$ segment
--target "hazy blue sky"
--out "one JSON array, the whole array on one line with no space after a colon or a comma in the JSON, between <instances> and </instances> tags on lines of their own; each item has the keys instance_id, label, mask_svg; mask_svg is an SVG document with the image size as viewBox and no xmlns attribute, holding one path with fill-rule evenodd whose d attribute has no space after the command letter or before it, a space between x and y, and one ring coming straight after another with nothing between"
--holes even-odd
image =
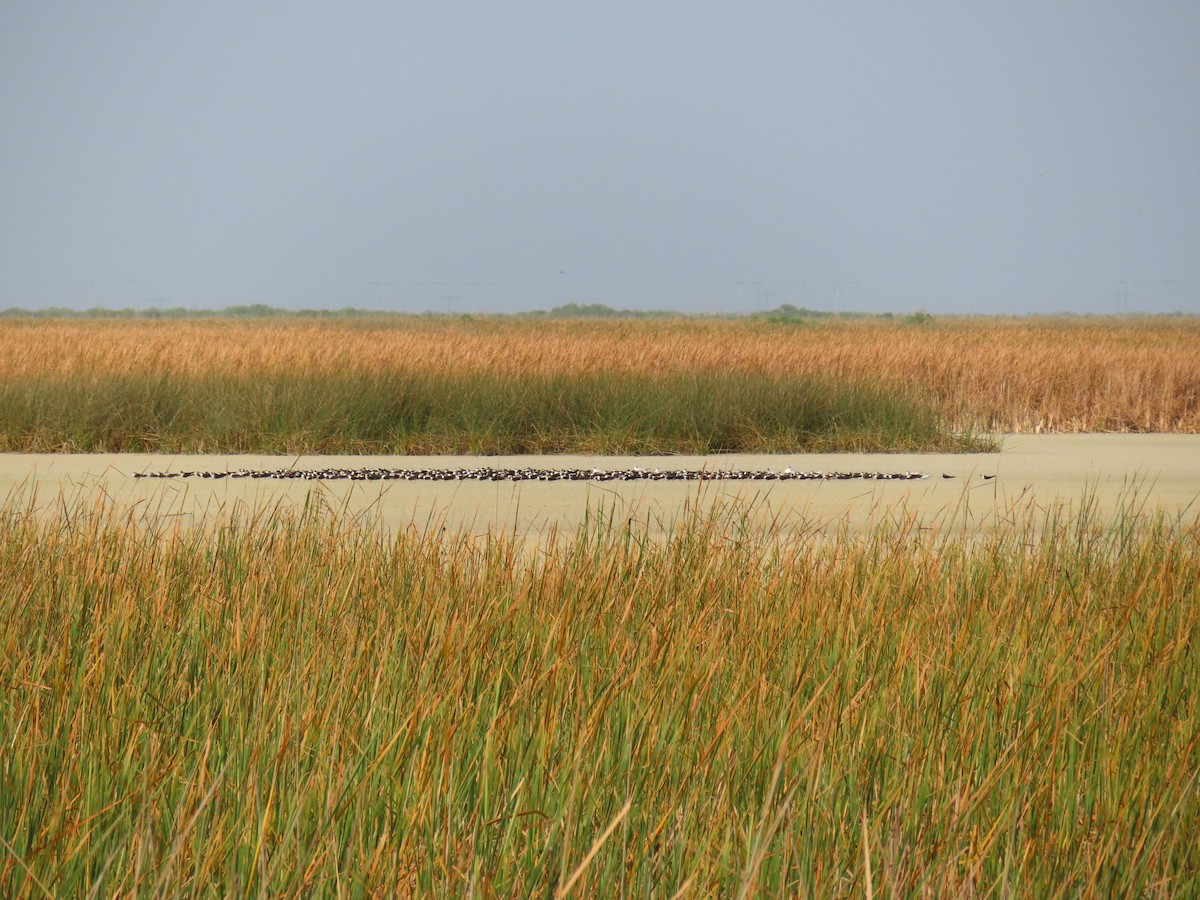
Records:
<instances>
[{"instance_id":1,"label":"hazy blue sky","mask_svg":"<svg viewBox=\"0 0 1200 900\"><path fill-rule=\"evenodd\" d=\"M259 302L292 307L359 306L460 311L546 308L568 302L707 311L744 311L785 302L823 308L997 312L1154 310L1200 312L1200 2L644 2L136 3L123 0L78 4L4 0L0 6L0 306L217 306Z\"/></svg>"}]
</instances>

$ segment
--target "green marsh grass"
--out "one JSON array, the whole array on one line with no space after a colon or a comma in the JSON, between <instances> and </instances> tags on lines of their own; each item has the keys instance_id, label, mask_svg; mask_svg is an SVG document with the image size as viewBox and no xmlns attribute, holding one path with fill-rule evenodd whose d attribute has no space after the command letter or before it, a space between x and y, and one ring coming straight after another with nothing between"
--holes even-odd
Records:
<instances>
[{"instance_id":1,"label":"green marsh grass","mask_svg":"<svg viewBox=\"0 0 1200 900\"><path fill-rule=\"evenodd\" d=\"M0 450L12 452L176 452L502 454L574 452L628 454L748 452L966 450L987 446L976 437L950 434L931 406L898 389L811 376L700 372L660 375L574 372L495 375L484 372L444 373L386 371L371 373L260 373L253 375L112 372L11 378L0 385Z\"/></svg>"},{"instance_id":2,"label":"green marsh grass","mask_svg":"<svg viewBox=\"0 0 1200 900\"><path fill-rule=\"evenodd\" d=\"M407 373L452 382L462 378L516 384L530 377L632 375L651 385L669 376L753 374L787 387L797 377L828 384L885 386L938 411L953 431L978 433L1114 431L1200 433L1200 317L939 317L918 327L884 319L832 317L785 323L729 318L701 318L590 320L493 316L470 318L387 316L339 316L318 320L301 316L115 321L0 317L0 384L9 396L63 391L78 400L89 382L115 376L142 382L142 388L180 377L189 400L213 410L222 408L221 379L276 385L286 398L289 379L308 386L315 376L330 376L329 389L348 383L349 376L379 376L380 385ZM0 432L11 441L29 433L24 414L11 421L0 416ZM47 420L56 429L93 412L78 406L73 417ZM666 404L650 395L637 399L650 413ZM264 431L253 417L240 426L250 435Z\"/></svg>"},{"instance_id":3,"label":"green marsh grass","mask_svg":"<svg viewBox=\"0 0 1200 900\"><path fill-rule=\"evenodd\" d=\"M862 537L781 520L763 528L745 507L685 512L666 538L649 539L645 523L593 514L580 530L529 548L503 536L475 537L427 527L395 535L317 507L250 516L207 530L148 525L115 508L68 503L49 516L18 496L0 514L0 896L168 895L737 896L913 894L1179 896L1200 892L1200 711L1200 527L1131 508L1113 524L1085 508L1071 517L1025 508L972 540L937 534L899 516Z\"/></svg>"}]
</instances>

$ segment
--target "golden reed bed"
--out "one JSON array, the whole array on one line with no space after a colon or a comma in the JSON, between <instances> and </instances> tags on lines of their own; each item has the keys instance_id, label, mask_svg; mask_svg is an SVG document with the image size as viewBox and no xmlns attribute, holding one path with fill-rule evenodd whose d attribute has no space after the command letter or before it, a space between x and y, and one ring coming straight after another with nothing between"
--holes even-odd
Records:
<instances>
[{"instance_id":1,"label":"golden reed bed","mask_svg":"<svg viewBox=\"0 0 1200 900\"><path fill-rule=\"evenodd\" d=\"M1055 431L1121 431L1200 432L1200 318L1114 319L945 319L917 326L878 320L835 320L800 325L728 320L549 321L513 318L442 319L382 318L376 319L185 320L179 321L10 320L0 323L0 378L143 372L248 375L267 373L368 373L383 370L458 373L529 373L625 372L673 374L690 371L757 371L778 374L815 373L912 387L929 398L959 427L1002 432Z\"/></svg>"}]
</instances>

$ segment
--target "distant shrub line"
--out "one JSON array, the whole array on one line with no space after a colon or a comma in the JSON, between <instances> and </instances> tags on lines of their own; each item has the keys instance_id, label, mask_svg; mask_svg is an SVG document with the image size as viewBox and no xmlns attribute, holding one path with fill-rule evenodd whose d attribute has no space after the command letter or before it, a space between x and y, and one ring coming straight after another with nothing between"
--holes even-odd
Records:
<instances>
[{"instance_id":1,"label":"distant shrub line","mask_svg":"<svg viewBox=\"0 0 1200 900\"><path fill-rule=\"evenodd\" d=\"M420 313L353 307L310 309L293 309L260 304L243 304L211 309L178 307L118 308L96 307L81 309L55 306L39 309L16 307L0 309L0 317L48 319L63 318L103 319L276 318L338 318L342 317L419 318L473 318L472 314L454 314L429 311ZM488 318L623 319L681 319L701 316L672 310L644 310L612 307L601 303L566 303L547 310L484 314ZM797 319L862 318L892 319L893 313L833 312L809 309L783 303L777 309L746 314L707 315L701 318L745 318L778 321Z\"/></svg>"},{"instance_id":2,"label":"distant shrub line","mask_svg":"<svg viewBox=\"0 0 1200 900\"><path fill-rule=\"evenodd\" d=\"M219 308L171 307L122 308L112 307L79 308L55 306L40 308L11 307L0 309L0 318L59 319L206 319L219 318L326 319L349 318L411 319L540 319L653 319L742 320L781 323L811 320L817 321L896 320L908 324L927 324L936 317L922 309L904 314L889 312L877 313L852 310L822 310L784 303L772 309L743 313L692 313L667 309L641 309L619 308L600 303L579 303L571 302L543 310L531 310L509 313L448 313L429 310L421 312L359 307L297 308L278 307L260 303L232 305ZM1111 320L1116 321L1142 321L1160 318L1197 318L1194 314L1174 311L1161 313L1081 314L1064 312L1016 317L1023 320L1056 319L1067 321ZM982 322L1013 317L1009 316L955 314L944 317L953 320L973 319Z\"/></svg>"}]
</instances>

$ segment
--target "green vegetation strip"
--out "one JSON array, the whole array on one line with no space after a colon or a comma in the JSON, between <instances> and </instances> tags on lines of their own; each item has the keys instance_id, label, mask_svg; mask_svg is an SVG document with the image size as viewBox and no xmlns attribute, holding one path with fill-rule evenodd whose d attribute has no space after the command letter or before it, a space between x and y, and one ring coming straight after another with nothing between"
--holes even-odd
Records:
<instances>
[{"instance_id":1,"label":"green vegetation strip","mask_svg":"<svg viewBox=\"0 0 1200 900\"><path fill-rule=\"evenodd\" d=\"M447 376L395 373L360 375L275 373L256 376L105 375L9 380L0 386L0 450L12 452L325 453L466 453L499 454L582 452L622 454L824 451L936 451L981 449L981 440L948 433L930 407L899 390L802 376L778 377L752 374L566 375L495 378L487 374Z\"/></svg>"},{"instance_id":2,"label":"green vegetation strip","mask_svg":"<svg viewBox=\"0 0 1200 900\"><path fill-rule=\"evenodd\" d=\"M666 540L630 520L593 516L580 531L532 552L504 538L474 539L436 527L395 537L319 509L244 520L230 527L169 531L131 524L127 512L68 505L52 517L11 500L0 520L0 896L248 895L609 896L869 895L1192 896L1200 891L1200 653L1200 526L1155 519L1133 506L1116 523L1018 510L973 541L935 538L902 515L863 538L810 532L802 522L761 524L750 509L685 514Z\"/></svg>"}]
</instances>

